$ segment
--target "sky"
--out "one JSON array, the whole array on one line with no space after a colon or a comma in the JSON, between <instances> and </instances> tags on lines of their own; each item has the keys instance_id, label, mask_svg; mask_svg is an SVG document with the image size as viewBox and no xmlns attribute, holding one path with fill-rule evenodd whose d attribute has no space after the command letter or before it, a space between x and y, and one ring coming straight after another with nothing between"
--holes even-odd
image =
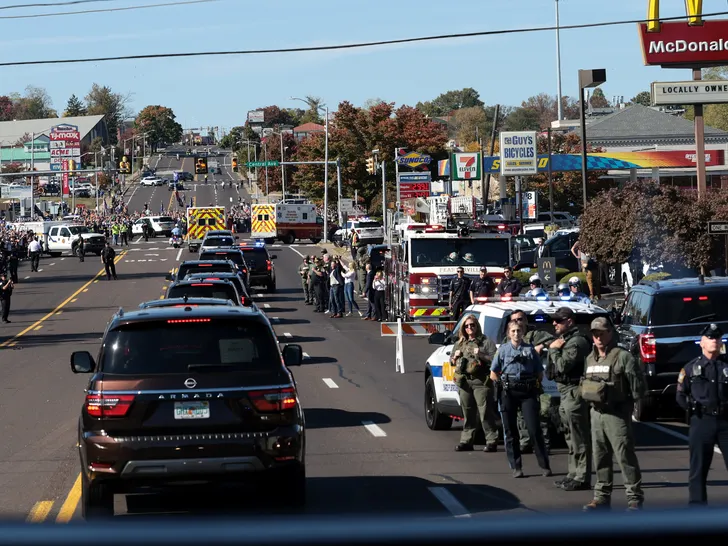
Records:
<instances>
[{"instance_id":1,"label":"sky","mask_svg":"<svg viewBox=\"0 0 728 546\"><path fill-rule=\"evenodd\" d=\"M136 113L150 103L171 107L184 128L211 126L228 128L245 123L247 111L275 104L282 107L305 107L290 97L318 96L333 110L343 100L359 106L374 98L409 105L432 99L445 91L473 87L485 103L516 106L528 97L543 92L557 94L555 31L466 38L336 51L117 61L75 64L0 67L0 93L21 92L29 85L46 88L60 114L72 93L83 98L94 82L131 96L130 108ZM0 9L0 62L62 59L164 53L306 47L491 30L555 26L555 0L456 0L452 3L429 0L337 0L294 1L290 0L220 0L202 3L111 12L44 17L40 14L161 4L172 0L104 0L77 5L12 9ZM602 87L608 100L623 95L627 101L655 81L691 80L690 71L644 67L636 24L593 29L560 31L563 95L578 96L577 70L606 67L608 81ZM561 25L646 18L647 0L559 0ZM663 0L661 17L684 15L684 2ZM705 13L726 10L724 1L705 0ZM20 15L34 15L30 18L2 19ZM14 0L12 4L29 3L33 0Z\"/></svg>"}]
</instances>

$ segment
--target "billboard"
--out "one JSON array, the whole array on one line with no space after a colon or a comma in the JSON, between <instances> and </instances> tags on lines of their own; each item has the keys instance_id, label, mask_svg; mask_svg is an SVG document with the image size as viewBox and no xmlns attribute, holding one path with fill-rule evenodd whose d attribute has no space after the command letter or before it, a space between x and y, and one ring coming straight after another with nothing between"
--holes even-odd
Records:
<instances>
[{"instance_id":1,"label":"billboard","mask_svg":"<svg viewBox=\"0 0 728 546\"><path fill-rule=\"evenodd\" d=\"M537 139L537 133L534 131L523 131L519 132L502 132L500 135L500 150L501 156L500 167L500 171L503 176L513 176L535 174L538 172Z\"/></svg>"},{"instance_id":2,"label":"billboard","mask_svg":"<svg viewBox=\"0 0 728 546\"><path fill-rule=\"evenodd\" d=\"M653 105L709 104L728 103L728 81L712 81L692 81L672 82L664 83L655 81L652 85L652 101Z\"/></svg>"},{"instance_id":3,"label":"billboard","mask_svg":"<svg viewBox=\"0 0 728 546\"><path fill-rule=\"evenodd\" d=\"M265 122L265 113L262 109L257 111L248 111L248 122L252 124L254 123L261 124Z\"/></svg>"}]
</instances>

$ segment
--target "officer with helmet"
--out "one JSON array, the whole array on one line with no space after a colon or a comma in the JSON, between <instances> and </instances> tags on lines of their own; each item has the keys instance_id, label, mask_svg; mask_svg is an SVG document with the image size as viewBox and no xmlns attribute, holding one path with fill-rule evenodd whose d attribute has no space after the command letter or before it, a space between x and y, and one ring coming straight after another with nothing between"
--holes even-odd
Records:
<instances>
[{"instance_id":1,"label":"officer with helmet","mask_svg":"<svg viewBox=\"0 0 728 546\"><path fill-rule=\"evenodd\" d=\"M526 293L525 297L535 299L540 297L542 299L548 299L548 295L544 290L542 286L542 282L538 274L533 274L529 279L530 290Z\"/></svg>"},{"instance_id":2,"label":"officer with helmet","mask_svg":"<svg viewBox=\"0 0 728 546\"><path fill-rule=\"evenodd\" d=\"M569 285L566 283L560 283L557 287L557 293L559 297L564 298L569 298L571 297L571 293Z\"/></svg>"},{"instance_id":3,"label":"officer with helmet","mask_svg":"<svg viewBox=\"0 0 728 546\"><path fill-rule=\"evenodd\" d=\"M716 324L710 324L704 328L701 334L700 346L702 354L688 363L679 373L676 398L678 405L690 412L689 446L690 466L688 482L689 494L689 504L698 506L707 504L707 478L714 453L714 446L718 444L728 469L728 360L725 355L725 349L722 341L723 333Z\"/></svg>"},{"instance_id":4,"label":"officer with helmet","mask_svg":"<svg viewBox=\"0 0 728 546\"><path fill-rule=\"evenodd\" d=\"M587 295L582 292L581 287L581 280L576 276L574 276L569 279L568 283L570 291L570 296L575 298L580 303L591 303L591 299Z\"/></svg>"}]
</instances>

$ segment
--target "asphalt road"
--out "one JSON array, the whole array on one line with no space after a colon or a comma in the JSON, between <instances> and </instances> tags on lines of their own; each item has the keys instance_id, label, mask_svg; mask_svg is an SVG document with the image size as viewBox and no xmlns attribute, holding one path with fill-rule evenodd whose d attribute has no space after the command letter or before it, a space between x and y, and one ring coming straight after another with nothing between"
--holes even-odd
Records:
<instances>
[{"instance_id":1,"label":"asphalt road","mask_svg":"<svg viewBox=\"0 0 728 546\"><path fill-rule=\"evenodd\" d=\"M525 455L526 479L513 480L502 448L495 454L479 452L455 453L460 431L434 432L426 428L423 415L423 365L432 348L422 339L404 339L406 374L394 373L394 338L380 338L378 324L362 321L357 315L335 321L304 306L296 269L302 256L316 251L311 245L273 246L279 290L275 294L257 293L256 301L270 317L282 343L301 343L306 354L303 366L294 370L307 420L308 514L407 514L478 517L533 512L576 511L591 498L590 492L563 492L552 485L554 478L541 478L533 455ZM23 263L8 325L0 329L0 352L4 369L0 410L3 416L0 450L0 512L5 517L63 523L80 518L79 463L76 448L76 428L87 378L70 373L69 354L76 349L96 353L105 324L119 306L129 310L143 301L159 298L166 290L165 273L190 254L167 247L166 241L135 242L119 253L118 281L108 281L101 274L101 260L94 256L81 263L72 258L43 258L40 272L31 274ZM685 505L687 498L687 446L684 427L676 423L635 424L646 494L646 510ZM276 507L260 503L255 496L192 494L172 498L116 496L116 514L134 522L145 516L170 517L232 513L244 516L277 513ZM710 478L709 496L713 505L728 502L728 475L718 454ZM198 185L197 199L224 201L228 194ZM567 466L564 449L555 449L551 464L558 478ZM614 508L626 505L621 486L615 491Z\"/></svg>"}]
</instances>

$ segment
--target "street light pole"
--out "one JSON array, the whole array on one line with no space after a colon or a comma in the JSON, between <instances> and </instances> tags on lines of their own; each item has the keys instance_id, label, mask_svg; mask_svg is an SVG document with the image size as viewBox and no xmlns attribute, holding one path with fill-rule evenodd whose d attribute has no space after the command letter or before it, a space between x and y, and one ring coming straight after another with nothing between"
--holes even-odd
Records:
<instances>
[{"instance_id":1,"label":"street light pole","mask_svg":"<svg viewBox=\"0 0 728 546\"><path fill-rule=\"evenodd\" d=\"M284 154L283 131L282 129L279 129L280 133L280 138L281 160L281 183L282 195L282 199L284 202L286 197L285 188L285 167L283 163L285 160Z\"/></svg>"},{"instance_id":2,"label":"street light pole","mask_svg":"<svg viewBox=\"0 0 728 546\"><path fill-rule=\"evenodd\" d=\"M328 188L329 146L329 111L328 106L326 106L325 117L325 144L324 185L324 242L328 242Z\"/></svg>"},{"instance_id":3,"label":"street light pole","mask_svg":"<svg viewBox=\"0 0 728 546\"><path fill-rule=\"evenodd\" d=\"M561 68L560 38L560 27L559 4L559 0L555 0L556 26L556 56L557 78L557 120L562 120L562 91Z\"/></svg>"},{"instance_id":4,"label":"street light pole","mask_svg":"<svg viewBox=\"0 0 728 546\"><path fill-rule=\"evenodd\" d=\"M585 210L587 203L587 150L586 127L586 103L584 93L585 88L593 88L597 87L606 81L606 69L593 69L591 70L579 70L579 88L581 135L581 149L582 163L581 167L582 179L583 207Z\"/></svg>"}]
</instances>

